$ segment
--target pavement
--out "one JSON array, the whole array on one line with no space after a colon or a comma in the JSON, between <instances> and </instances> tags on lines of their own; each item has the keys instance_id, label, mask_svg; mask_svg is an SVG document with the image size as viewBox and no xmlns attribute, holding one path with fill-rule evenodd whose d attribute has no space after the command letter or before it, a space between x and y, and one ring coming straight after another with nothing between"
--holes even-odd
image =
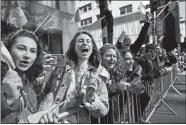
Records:
<instances>
[{"instance_id":1,"label":"pavement","mask_svg":"<svg viewBox=\"0 0 186 125\"><path fill-rule=\"evenodd\" d=\"M177 93L171 88L164 99L164 100L168 105L171 109L175 111L176 115L171 112L162 102L160 106L157 110L156 110L149 121L154 124L176 124L174 123L181 124L185 124L186 122L186 79L185 81L186 76L186 72L181 72L183 73L178 72L179 76L179 78L182 82L181 84L177 83L174 84L174 87L183 95L180 95Z\"/></svg>"}]
</instances>

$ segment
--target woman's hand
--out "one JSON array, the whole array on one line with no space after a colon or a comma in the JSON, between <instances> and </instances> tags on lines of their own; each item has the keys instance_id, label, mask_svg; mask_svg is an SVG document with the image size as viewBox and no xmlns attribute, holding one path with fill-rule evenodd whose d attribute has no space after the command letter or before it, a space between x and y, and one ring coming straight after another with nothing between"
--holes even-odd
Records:
<instances>
[{"instance_id":1,"label":"woman's hand","mask_svg":"<svg viewBox=\"0 0 186 125\"><path fill-rule=\"evenodd\" d=\"M46 52L42 52L44 53L43 58L43 63L44 65L43 66L46 71L51 71L52 69L52 67L49 63L55 59L50 57L53 55L51 54L47 54Z\"/></svg>"},{"instance_id":2,"label":"woman's hand","mask_svg":"<svg viewBox=\"0 0 186 125\"><path fill-rule=\"evenodd\" d=\"M43 84L44 80L45 80L45 76L43 75L44 76L37 77L36 80L39 85Z\"/></svg>"},{"instance_id":3,"label":"woman's hand","mask_svg":"<svg viewBox=\"0 0 186 125\"><path fill-rule=\"evenodd\" d=\"M96 110L96 106L95 108L96 105L94 103L95 99L95 95L98 88L98 82L96 78L96 76L92 75L91 74L89 81L89 85L87 87L86 92L83 99L83 102L86 108L90 110Z\"/></svg>"},{"instance_id":4,"label":"woman's hand","mask_svg":"<svg viewBox=\"0 0 186 125\"><path fill-rule=\"evenodd\" d=\"M129 87L132 85L129 83L124 81L120 81L119 85L121 89L122 90L126 90L128 86Z\"/></svg>"},{"instance_id":5,"label":"woman's hand","mask_svg":"<svg viewBox=\"0 0 186 125\"><path fill-rule=\"evenodd\" d=\"M57 115L53 113L54 114L48 113L44 115L43 115L39 122L39 123L44 124L48 124L48 123L50 124L55 123L53 124L59 123L57 119L59 117Z\"/></svg>"},{"instance_id":6,"label":"woman's hand","mask_svg":"<svg viewBox=\"0 0 186 125\"><path fill-rule=\"evenodd\" d=\"M12 70L8 70L2 82L2 86L6 95L7 101L9 105L10 103L10 105L16 100L20 97L21 93L20 94L20 90L23 86L21 78L18 76L17 72Z\"/></svg>"}]
</instances>

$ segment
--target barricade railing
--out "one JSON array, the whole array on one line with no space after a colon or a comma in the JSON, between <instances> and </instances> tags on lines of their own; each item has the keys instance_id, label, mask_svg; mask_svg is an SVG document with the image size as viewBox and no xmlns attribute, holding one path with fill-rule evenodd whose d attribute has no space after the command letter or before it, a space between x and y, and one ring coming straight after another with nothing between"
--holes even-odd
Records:
<instances>
[{"instance_id":1,"label":"barricade railing","mask_svg":"<svg viewBox=\"0 0 186 125\"><path fill-rule=\"evenodd\" d=\"M149 121L156 109L162 104L164 104L175 116L176 114L176 112L172 109L171 108L164 100L164 98L165 98L167 94L171 87L172 88L179 94L182 95L174 86L174 84L177 78L177 64L176 64L172 66L172 70L167 73L167 74L162 76L159 78L155 79L153 84L152 85L148 84L145 84L145 80L144 83L145 88L150 88L145 90L149 93L149 94L151 98L150 102L146 109L145 115L144 116L146 120L146 122ZM151 91L153 92L150 92Z\"/></svg>"},{"instance_id":2,"label":"barricade railing","mask_svg":"<svg viewBox=\"0 0 186 125\"><path fill-rule=\"evenodd\" d=\"M170 89L171 88L173 88L178 94L183 95L173 86L177 77L177 66L176 64L172 66L172 70L167 73L167 74L155 79L153 80L155 81L150 81L146 80L142 81L143 85L145 86L145 90L148 94L150 96L150 100L144 112L141 112L140 97L140 95L127 91L122 92L122 94L118 95L117 100L118 98L118 104L117 102L118 109L118 113L116 117L114 113L113 113L111 117L113 122L116 123L123 123L121 124L128 123L142 123L142 119L143 119L147 122L149 122L149 121L155 111L160 105L160 104L164 104L172 113L176 115L176 112L172 109L169 106L164 100L165 97ZM101 123L101 118L98 118L98 123ZM121 104L122 102L122 106Z\"/></svg>"}]
</instances>

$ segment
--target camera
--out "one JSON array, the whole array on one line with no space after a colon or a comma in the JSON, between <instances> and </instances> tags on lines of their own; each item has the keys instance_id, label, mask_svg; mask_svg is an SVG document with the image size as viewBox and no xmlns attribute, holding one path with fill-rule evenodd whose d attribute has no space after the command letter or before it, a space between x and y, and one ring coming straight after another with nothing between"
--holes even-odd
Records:
<instances>
[{"instance_id":1,"label":"camera","mask_svg":"<svg viewBox=\"0 0 186 125\"><path fill-rule=\"evenodd\" d=\"M52 54L50 58L53 58L52 62L51 60L49 64L55 66L64 66L65 62L65 56L62 54Z\"/></svg>"}]
</instances>

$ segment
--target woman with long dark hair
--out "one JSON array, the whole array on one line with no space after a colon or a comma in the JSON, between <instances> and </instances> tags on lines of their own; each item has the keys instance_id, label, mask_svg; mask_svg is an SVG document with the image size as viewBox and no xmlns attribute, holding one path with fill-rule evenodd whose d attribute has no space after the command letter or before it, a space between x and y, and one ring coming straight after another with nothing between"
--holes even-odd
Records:
<instances>
[{"instance_id":1,"label":"woman with long dark hair","mask_svg":"<svg viewBox=\"0 0 186 125\"><path fill-rule=\"evenodd\" d=\"M122 53L124 61L126 72L127 82L131 82L135 79L139 77L141 77L142 73L142 68L139 64L138 66L137 63L134 58L131 51L129 50L125 50L127 51L123 51ZM144 122L142 118L141 116L141 119L139 115L136 114L143 114L149 102L150 98L150 97L147 92L145 92L142 86L142 91L139 92L138 97L136 96L134 96L134 100L135 104L134 102L135 117L135 121ZM136 103L136 99L135 99L136 97L138 101Z\"/></svg>"},{"instance_id":2,"label":"woman with long dark hair","mask_svg":"<svg viewBox=\"0 0 186 125\"><path fill-rule=\"evenodd\" d=\"M99 54L94 40L91 34L86 31L78 31L72 40L66 53L66 58L67 60L63 72L59 72L57 79L61 79L61 82L55 82L52 86L50 91L54 96L53 103L64 102L64 104L59 107L59 111L57 113L67 112L72 109L76 108L80 105L84 105L85 108L80 111L58 121L64 123L91 123L90 119L90 115L97 118L103 116L107 114L109 105L108 104L108 93L102 76L98 73L97 69L100 63L99 58ZM47 123L43 118L42 123Z\"/></svg>"}]
</instances>

